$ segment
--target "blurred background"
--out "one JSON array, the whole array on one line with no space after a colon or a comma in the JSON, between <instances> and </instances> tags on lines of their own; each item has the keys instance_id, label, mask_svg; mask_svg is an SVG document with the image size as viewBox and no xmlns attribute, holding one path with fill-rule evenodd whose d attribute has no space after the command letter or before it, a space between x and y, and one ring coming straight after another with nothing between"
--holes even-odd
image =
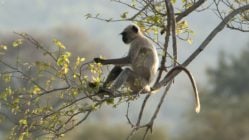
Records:
<instances>
[{"instance_id":1,"label":"blurred background","mask_svg":"<svg viewBox=\"0 0 249 140\"><path fill-rule=\"evenodd\" d=\"M197 58L189 65L188 69L192 72L201 91L200 96L201 97L202 109L200 114L195 114L194 109L194 103L192 87L185 76L181 74L177 77L164 103L161 111L154 127L154 131L153 135L149 135L149 139L164 140L172 139L183 140L211 140L245 140L249 139L249 85L249 38L248 33L243 33L226 29L221 32ZM25 32L30 34L44 44L48 45L52 43L52 38L57 38L63 42L68 49L77 55L86 57L89 60L96 56L102 55L113 58L122 56L129 50L121 41L119 34L126 25L131 24L128 22L117 22L111 23L90 19L86 20L84 15L88 13L100 13L106 17L119 17L126 7L107 0L55 0L51 1L47 0L0 0L0 43L8 44L18 37L13 32ZM125 117L126 110L125 105L121 104L116 108L109 107L107 106L95 113L85 124L80 126L66 135L64 139L110 140L124 139L129 132L130 128ZM192 45L187 44L179 44L179 62L184 61L198 46L220 21L217 17L210 9L201 14L195 13L188 17L189 25L195 32ZM145 115L149 117L152 113L151 112L155 107L160 95L156 95L150 101ZM132 113L131 116L134 121L142 99L134 102L131 108ZM8 124L0 125L0 139L4 139L10 128ZM34 53L27 49L22 51L35 57ZM21 52L13 52L14 55ZM11 56L7 59L14 59Z\"/></svg>"}]
</instances>

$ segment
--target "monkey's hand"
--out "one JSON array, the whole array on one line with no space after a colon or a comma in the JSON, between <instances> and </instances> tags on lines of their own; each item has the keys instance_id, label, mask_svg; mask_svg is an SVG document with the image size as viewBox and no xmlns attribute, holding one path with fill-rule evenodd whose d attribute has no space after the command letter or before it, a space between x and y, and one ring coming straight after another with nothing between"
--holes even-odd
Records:
<instances>
[{"instance_id":1,"label":"monkey's hand","mask_svg":"<svg viewBox=\"0 0 249 140\"><path fill-rule=\"evenodd\" d=\"M93 58L94 62L103 64L105 60L101 58L94 58L94 60Z\"/></svg>"}]
</instances>

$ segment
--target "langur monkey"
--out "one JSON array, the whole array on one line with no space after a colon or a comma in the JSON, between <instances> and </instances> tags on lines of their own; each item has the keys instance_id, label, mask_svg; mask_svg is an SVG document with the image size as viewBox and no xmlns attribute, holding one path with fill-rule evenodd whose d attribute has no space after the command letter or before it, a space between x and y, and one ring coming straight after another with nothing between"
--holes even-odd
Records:
<instances>
[{"instance_id":1,"label":"langur monkey","mask_svg":"<svg viewBox=\"0 0 249 140\"><path fill-rule=\"evenodd\" d=\"M125 82L134 93L145 92L151 92L150 84L155 76L158 68L159 62L158 55L156 49L150 41L143 35L138 26L134 25L130 25L125 28L121 34L122 35L122 39L125 44L129 44L130 48L129 49L128 55L122 58L113 59L109 59L105 60L100 58L94 58L95 63L100 63L104 65L111 64L116 65L111 71L106 80L103 86L104 87L111 83L110 89L114 91L120 88ZM130 66L130 68L121 69L121 66Z\"/></svg>"},{"instance_id":2,"label":"langur monkey","mask_svg":"<svg viewBox=\"0 0 249 140\"><path fill-rule=\"evenodd\" d=\"M107 78L103 85L104 88L111 84L110 88L113 93L115 93L115 90L119 89L122 85L126 83L130 88L133 92L135 94L142 92L151 92L152 90L149 84L150 84L155 76L159 66L159 60L158 55L156 49L150 41L143 35L138 26L134 25L128 25L121 34L123 42L130 45L129 51L127 56L122 58L112 59L107 59L107 60L99 58L94 58L95 63L100 63L104 65L111 64L115 65L107 77ZM176 70L182 70L186 72L190 78L193 87L195 91L196 107L197 114L200 110L200 104L199 97L195 82L190 72L185 68L181 66L177 66L170 70L167 74L167 76L171 74ZM131 68L122 69L122 66L130 66Z\"/></svg>"}]
</instances>

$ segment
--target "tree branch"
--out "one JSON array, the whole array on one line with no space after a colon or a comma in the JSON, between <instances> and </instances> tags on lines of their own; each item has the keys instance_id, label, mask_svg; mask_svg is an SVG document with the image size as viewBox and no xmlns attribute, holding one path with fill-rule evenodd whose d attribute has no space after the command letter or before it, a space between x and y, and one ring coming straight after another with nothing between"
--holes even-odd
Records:
<instances>
[{"instance_id":1,"label":"tree branch","mask_svg":"<svg viewBox=\"0 0 249 140\"><path fill-rule=\"evenodd\" d=\"M170 10L167 6L166 4L167 14L167 24L166 31L167 29L165 37L164 50L164 55L162 56L161 63L161 67L159 71L159 73L156 80L155 84L156 84L160 81L163 71L166 67L165 68L166 59L168 51L169 41L170 34L171 22L171 17Z\"/></svg>"},{"instance_id":2,"label":"tree branch","mask_svg":"<svg viewBox=\"0 0 249 140\"><path fill-rule=\"evenodd\" d=\"M176 23L182 20L183 18L187 16L203 4L206 0L200 0L187 9L179 14L175 19L175 21ZM165 28L161 30L161 34L163 34L167 29L166 30Z\"/></svg>"},{"instance_id":3,"label":"tree branch","mask_svg":"<svg viewBox=\"0 0 249 140\"><path fill-rule=\"evenodd\" d=\"M129 19L129 20L133 20L145 10L146 10L153 0L150 0L142 9L133 16L130 18Z\"/></svg>"},{"instance_id":4,"label":"tree branch","mask_svg":"<svg viewBox=\"0 0 249 140\"><path fill-rule=\"evenodd\" d=\"M190 7L181 13L176 17L176 22L178 22L185 17L191 13L203 4L206 0L200 0L195 3Z\"/></svg>"},{"instance_id":5,"label":"tree branch","mask_svg":"<svg viewBox=\"0 0 249 140\"><path fill-rule=\"evenodd\" d=\"M165 90L161 98L159 103L158 104L156 109L150 121L150 122L143 126L139 126L142 127L147 127L145 133L143 137L143 140L145 140L149 130L152 132L153 130L153 125L156 118L159 112L164 101L165 97L167 94L171 86L172 82L172 80L171 80L165 89Z\"/></svg>"},{"instance_id":6,"label":"tree branch","mask_svg":"<svg viewBox=\"0 0 249 140\"><path fill-rule=\"evenodd\" d=\"M175 67L177 63L176 64L177 60L177 47L176 32L176 20L174 15L175 15L173 6L171 2L172 1L166 1L168 0L164 1L167 3L165 4L169 6L167 6L170 10L169 9L170 13L171 17L170 15L172 27L171 29L172 33L173 50L173 55L174 59L173 60L173 66Z\"/></svg>"},{"instance_id":7,"label":"tree branch","mask_svg":"<svg viewBox=\"0 0 249 140\"><path fill-rule=\"evenodd\" d=\"M182 64L183 67L185 67L189 65L199 54L203 51L215 36L221 31L222 31L229 21L238 14L244 11L249 10L249 4L248 4L244 6L236 9L226 16L221 22L207 37L196 50L196 51L191 54ZM158 89L162 87L163 86L167 85L175 76L181 72L181 70L179 70L174 72L170 75L166 76L165 77L163 80L153 87L154 89Z\"/></svg>"}]
</instances>

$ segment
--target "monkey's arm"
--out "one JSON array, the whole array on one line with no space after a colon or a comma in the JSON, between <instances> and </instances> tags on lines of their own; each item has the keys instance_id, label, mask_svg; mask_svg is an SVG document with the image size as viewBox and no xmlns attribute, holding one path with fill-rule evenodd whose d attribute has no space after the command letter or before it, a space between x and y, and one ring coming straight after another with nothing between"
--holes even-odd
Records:
<instances>
[{"instance_id":1,"label":"monkey's arm","mask_svg":"<svg viewBox=\"0 0 249 140\"><path fill-rule=\"evenodd\" d=\"M94 60L96 63L100 63L104 65L110 64L119 65L124 65L131 64L130 57L128 56L126 57L114 59L109 59L105 60L100 58L94 58Z\"/></svg>"}]
</instances>

